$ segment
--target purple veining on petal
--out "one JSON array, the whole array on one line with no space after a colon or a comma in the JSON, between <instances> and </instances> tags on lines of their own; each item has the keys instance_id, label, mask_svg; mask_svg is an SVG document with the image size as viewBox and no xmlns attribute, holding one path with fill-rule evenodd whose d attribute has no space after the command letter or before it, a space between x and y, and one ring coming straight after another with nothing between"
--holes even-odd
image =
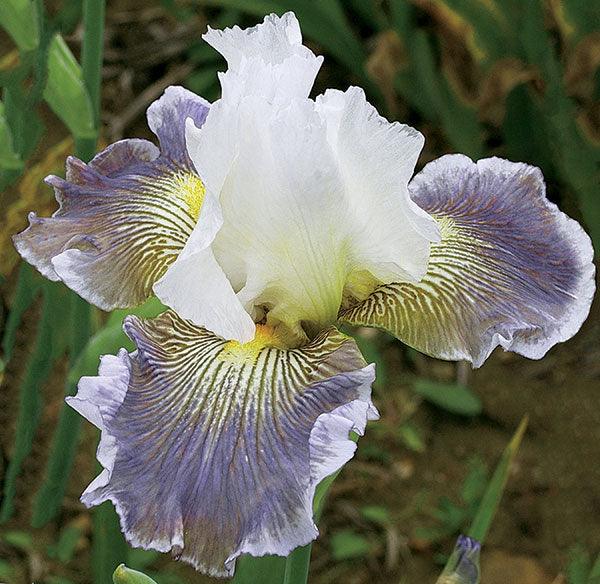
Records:
<instances>
[{"instance_id":1,"label":"purple veining on petal","mask_svg":"<svg viewBox=\"0 0 600 584\"><path fill-rule=\"evenodd\" d=\"M330 331L306 347L292 350L262 349L255 363L239 362L227 352L230 344L168 312L151 321L128 320L127 331L139 348L129 356L119 355L132 374L126 385L121 377L95 378L99 391L114 382L117 395L126 393L119 410L101 418L102 439L100 449L110 447L113 457L103 461L106 481L98 478L81 498L89 507L110 498L118 509L127 538L133 545L167 551L177 547L183 560L212 575L232 575L236 557L243 553L286 555L294 548L309 542L318 534L312 518L312 500L317 483L352 457L356 445L347 438L350 429L362 434L367 420L378 416L370 401L370 386L374 377L373 366L366 367L352 340ZM83 403L97 404L100 399L89 393L69 401L81 412Z\"/></svg>"},{"instance_id":2,"label":"purple veining on petal","mask_svg":"<svg viewBox=\"0 0 600 584\"><path fill-rule=\"evenodd\" d=\"M428 270L422 281L415 284L401 282L379 287L365 301L343 312L342 318L356 324L380 326L390 331L409 345L438 358L469 361L479 367L497 345L532 358L540 358L555 344L573 337L588 315L595 288L593 254L590 239L577 222L569 218L546 198L543 178L538 168L494 158L473 162L463 155L448 155L428 164L410 183L409 188L415 202L439 221L443 240L431 246Z\"/></svg>"},{"instance_id":3,"label":"purple veining on petal","mask_svg":"<svg viewBox=\"0 0 600 584\"><path fill-rule=\"evenodd\" d=\"M209 109L204 101L181 88L169 88L163 97L152 105L149 111L149 121L161 140L161 150L146 140L128 139L114 143L101 152L87 165L73 156L67 159L65 179L50 175L45 181L54 189L59 208L51 218L40 218L31 213L29 229L13 237L15 245L22 256L48 278L63 281L87 300L106 310L139 304L152 295L152 285L162 275L184 246L196 223L198 210L204 193L201 180L195 173L185 147L185 119L191 116L195 124L203 124Z\"/></svg>"},{"instance_id":4,"label":"purple veining on petal","mask_svg":"<svg viewBox=\"0 0 600 584\"><path fill-rule=\"evenodd\" d=\"M484 335L499 344L533 358L541 358L553 344L570 338L577 331L588 314L595 287L594 278L593 251L590 240L578 223L565 215L546 198L543 176L537 168L496 158L484 159L475 164L465 157L449 156L432 163L409 185L415 202L434 216L451 218L464 236L477 241L481 256L481 268L479 274L472 274L467 267L463 275L469 289L469 297L475 302L482 321L492 323ZM472 278L481 273L485 273L489 281Z\"/></svg>"},{"instance_id":5,"label":"purple veining on petal","mask_svg":"<svg viewBox=\"0 0 600 584\"><path fill-rule=\"evenodd\" d=\"M186 119L191 118L198 129L203 125L207 117L210 105L207 101L186 89L178 86L171 86L166 89L164 95L150 106L147 113L149 126L159 139L162 155L189 168L193 167L187 151L185 137L185 129Z\"/></svg>"}]
</instances>

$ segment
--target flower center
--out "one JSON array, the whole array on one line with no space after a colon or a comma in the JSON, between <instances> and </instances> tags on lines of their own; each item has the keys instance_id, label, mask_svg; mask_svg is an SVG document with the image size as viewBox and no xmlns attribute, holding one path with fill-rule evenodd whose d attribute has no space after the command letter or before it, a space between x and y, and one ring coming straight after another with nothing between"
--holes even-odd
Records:
<instances>
[{"instance_id":1,"label":"flower center","mask_svg":"<svg viewBox=\"0 0 600 584\"><path fill-rule=\"evenodd\" d=\"M224 345L223 350L218 357L222 360L232 362L242 365L255 363L261 351L266 348L287 348L287 344L284 341L279 331L273 326L262 324L256 324L256 333L254 339L246 343L241 343L236 340L230 340Z\"/></svg>"}]
</instances>

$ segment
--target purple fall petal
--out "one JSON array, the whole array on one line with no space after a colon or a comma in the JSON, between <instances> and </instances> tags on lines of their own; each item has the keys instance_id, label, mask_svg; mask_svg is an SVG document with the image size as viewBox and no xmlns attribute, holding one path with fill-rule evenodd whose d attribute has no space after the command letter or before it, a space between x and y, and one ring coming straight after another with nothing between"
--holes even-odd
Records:
<instances>
[{"instance_id":1,"label":"purple fall petal","mask_svg":"<svg viewBox=\"0 0 600 584\"><path fill-rule=\"evenodd\" d=\"M50 175L45 181L54 189L59 208L51 218L40 218L31 213L29 228L14 237L15 246L21 255L49 279L62 281L91 303L107 310L140 304L152 294L152 285L166 270L184 246L196 223L204 195L204 186L194 170L185 147L185 119L190 116L198 126L204 123L208 110L208 103L183 88L171 87L149 110L149 123L160 138L161 150L147 140L130 139L117 142L100 152L88 165L71 156L67 161L66 179Z\"/></svg>"},{"instance_id":2,"label":"purple fall petal","mask_svg":"<svg viewBox=\"0 0 600 584\"><path fill-rule=\"evenodd\" d=\"M81 497L88 507L111 499L121 516L123 530L132 545L164 551L181 548L181 558L213 576L232 575L236 558L243 553L284 555L315 538L318 532L312 518L312 500L317 482L341 467L353 455L356 445L347 437L351 430L362 433L367 421L378 416L370 400L370 387L374 377L373 366L366 366L353 341L331 328L308 345L298 349L259 348L224 340L175 316L170 310L152 321L129 318L125 328L138 347L137 352L104 359L99 378L82 378L79 394L68 402L103 430L98 455L105 469Z\"/></svg>"},{"instance_id":3,"label":"purple fall petal","mask_svg":"<svg viewBox=\"0 0 600 584\"><path fill-rule=\"evenodd\" d=\"M589 238L578 223L568 217L546 198L543 177L537 168L496 158L481 160L475 163L463 155L447 155L429 164L409 184L414 201L439 221L443 241L432 245L428 273L419 284L399 283L379 287L363 302L345 311L341 318L355 324L380 326L408 344L435 357L453 360L467 360L479 367L497 345L532 358L540 358L556 343L567 340L575 334L587 316L595 288L592 245Z\"/></svg>"}]
</instances>

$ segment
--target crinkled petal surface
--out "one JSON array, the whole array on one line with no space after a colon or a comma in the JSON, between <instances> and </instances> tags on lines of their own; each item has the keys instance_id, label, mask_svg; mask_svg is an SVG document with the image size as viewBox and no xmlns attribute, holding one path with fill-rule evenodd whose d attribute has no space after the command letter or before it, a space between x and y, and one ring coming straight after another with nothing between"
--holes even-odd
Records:
<instances>
[{"instance_id":1,"label":"crinkled petal surface","mask_svg":"<svg viewBox=\"0 0 600 584\"><path fill-rule=\"evenodd\" d=\"M223 55L227 61L228 70L220 76L223 100L235 102L249 95L260 95L272 102L294 98L307 98L323 60L302 44L302 37L299 24L294 14L289 12L280 17L273 14L266 16L262 24L242 30L237 26L219 31L209 28L203 39Z\"/></svg>"},{"instance_id":2,"label":"crinkled petal surface","mask_svg":"<svg viewBox=\"0 0 600 584\"><path fill-rule=\"evenodd\" d=\"M195 227L204 199L204 185L195 172L185 148L185 119L191 117L197 125L202 125L208 112L207 102L181 87L171 87L148 110L149 125L159 138L160 150L149 141L132 139L116 142L100 153L88 165L73 157L67 160L66 179L50 176L45 181L53 187L60 207L51 218L40 218L31 213L29 229L14 237L15 245L23 257L50 279L61 280L88 301L104 309L137 305L152 295L152 285L175 259Z\"/></svg>"},{"instance_id":3,"label":"crinkled petal surface","mask_svg":"<svg viewBox=\"0 0 600 584\"><path fill-rule=\"evenodd\" d=\"M363 302L343 312L341 318L351 323L384 328L408 344L435 357L453 360L467 360L479 367L497 345L531 358L540 358L555 344L573 336L587 317L595 287L593 253L590 240L578 223L568 217L546 198L543 178L538 168L495 158L485 159L475 163L463 155L447 155L429 164L411 181L410 190L415 202L438 220L443 241L433 245L427 274L419 284L397 283L380 287Z\"/></svg>"},{"instance_id":4,"label":"crinkled petal surface","mask_svg":"<svg viewBox=\"0 0 600 584\"><path fill-rule=\"evenodd\" d=\"M437 224L408 196L408 183L424 138L413 129L382 119L358 88L328 93L316 102L306 98L314 77L316 58L302 45L297 20L290 14L281 17L269 16L262 25L243 31L237 28L210 32L206 39L225 55L231 68L222 76L223 98L213 105L203 128L187 124L187 143L190 154L209 191L220 201L224 223L211 244L214 257L238 297L239 306L228 303L239 324L235 329L226 321L221 329L207 324L223 320L215 315L212 304L199 302L191 296L177 295L177 290L201 289L193 284L195 274L174 264L159 283L161 298L183 316L226 337L247 342L254 333L243 321L242 309L258 321L266 312L268 324L284 323L299 339L335 322L346 293L364 299L378 284L404 280L417 281L426 271L430 241L438 236ZM258 70L292 71L302 82L304 89ZM196 238L190 238L185 257L195 254ZM291 61L298 57L313 73L304 75L305 69Z\"/></svg>"},{"instance_id":5,"label":"crinkled petal surface","mask_svg":"<svg viewBox=\"0 0 600 584\"><path fill-rule=\"evenodd\" d=\"M415 204L409 196L408 185L424 142L423 136L411 127L396 122L391 123L377 113L376 109L368 103L362 88L352 87L345 92L329 90L317 99L317 110L326 122L328 137L339 168L345 191L345 202L351 210L353 256L357 270L368 270L378 280L385 283L397 280L417 281L426 273L430 241L440 240L436 221Z\"/></svg>"},{"instance_id":6,"label":"crinkled petal surface","mask_svg":"<svg viewBox=\"0 0 600 584\"><path fill-rule=\"evenodd\" d=\"M133 545L165 551L172 549L185 561L214 576L232 575L236 557L243 553L287 555L293 548L309 542L318 534L312 518L312 500L316 485L352 457L356 446L349 438L349 431L363 432L367 420L378 416L370 400L370 387L375 375L372 366L366 366L353 340L330 328L308 345L297 349L265 347L270 337L268 330L259 328L256 339L247 345L226 341L168 311L154 320L141 321L133 317L126 321L126 330L137 346L136 353L104 357L98 377L81 379L78 395L67 401L103 431L97 456L105 469L81 497L88 507L112 499L120 515L125 535Z\"/></svg>"}]
</instances>

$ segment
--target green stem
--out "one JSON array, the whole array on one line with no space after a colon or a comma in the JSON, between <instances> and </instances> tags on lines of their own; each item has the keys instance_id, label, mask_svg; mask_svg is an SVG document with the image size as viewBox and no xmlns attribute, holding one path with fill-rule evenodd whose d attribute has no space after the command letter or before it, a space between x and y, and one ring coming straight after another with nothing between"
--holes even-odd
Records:
<instances>
[{"instance_id":1,"label":"green stem","mask_svg":"<svg viewBox=\"0 0 600 584\"><path fill-rule=\"evenodd\" d=\"M89 161L95 154L100 125L100 103L104 34L105 0L84 0L83 13L84 34L82 48L82 71L83 79L87 89L92 107L96 132L94 137L78 139L76 143L76 155L84 161Z\"/></svg>"},{"instance_id":2,"label":"green stem","mask_svg":"<svg viewBox=\"0 0 600 584\"><path fill-rule=\"evenodd\" d=\"M82 49L82 75L89 95L94 117L95 135L92 139L77 139L76 150L78 157L87 162L95 155L100 125L100 112L101 82L104 36L105 0L84 0L83 11L84 34ZM115 568L126 560L127 547L120 532L118 519L114 510L110 505L106 504L96 509L94 515L94 537L92 553L93 580L97 584L108 583ZM72 339L78 342L77 353L83 348L90 335L90 306L82 300L75 298ZM73 365L78 355L73 351Z\"/></svg>"},{"instance_id":3,"label":"green stem","mask_svg":"<svg viewBox=\"0 0 600 584\"><path fill-rule=\"evenodd\" d=\"M282 584L307 584L308 578L312 547L312 543L296 549L285 560L285 570ZM313 511L315 523L319 522L324 508L328 492L330 488L342 469L340 469L322 480L317 487L313 501ZM352 432L350 439L357 443L358 436Z\"/></svg>"},{"instance_id":4,"label":"green stem","mask_svg":"<svg viewBox=\"0 0 600 584\"><path fill-rule=\"evenodd\" d=\"M84 82L88 91L94 114L95 126L99 131L100 119L100 93L103 55L104 33L105 0L84 0L83 12L84 30L85 31L82 48L82 70Z\"/></svg>"},{"instance_id":5,"label":"green stem","mask_svg":"<svg viewBox=\"0 0 600 584\"><path fill-rule=\"evenodd\" d=\"M44 483L37 494L32 521L35 526L42 526L55 517L61 506L68 478L71 471L82 422L77 414L63 406L51 449L51 454ZM94 120L94 136L76 139L75 148L76 156L86 162L92 159L95 153L100 129L100 95L103 53L105 0L84 0L83 13L82 75L92 105ZM70 364L74 366L80 352L85 346L91 334L91 309L88 303L73 293L71 297L70 334ZM76 384L67 383L66 394L71 396L76 390Z\"/></svg>"},{"instance_id":6,"label":"green stem","mask_svg":"<svg viewBox=\"0 0 600 584\"><path fill-rule=\"evenodd\" d=\"M308 544L293 551L287 558L285 566L285 572L283 582L283 584L307 584L312 544Z\"/></svg>"}]
</instances>

